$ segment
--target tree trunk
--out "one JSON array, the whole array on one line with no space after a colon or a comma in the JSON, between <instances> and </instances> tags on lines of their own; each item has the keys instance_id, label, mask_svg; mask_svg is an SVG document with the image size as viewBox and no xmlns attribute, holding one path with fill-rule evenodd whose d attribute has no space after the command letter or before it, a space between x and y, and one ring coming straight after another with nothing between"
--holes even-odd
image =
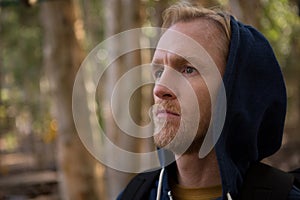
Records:
<instances>
[{"instance_id":1,"label":"tree trunk","mask_svg":"<svg viewBox=\"0 0 300 200\"><path fill-rule=\"evenodd\" d=\"M162 15L164 10L169 7L169 3L167 0L165 1L155 1L153 6L153 10L154 11L150 12L150 20L153 27L161 27L163 23Z\"/></svg>"},{"instance_id":2,"label":"tree trunk","mask_svg":"<svg viewBox=\"0 0 300 200\"><path fill-rule=\"evenodd\" d=\"M108 138L116 143L116 139L119 134L119 131L114 122L110 107L110 99L114 86L118 79L119 74L118 70L118 66L122 66L118 58L107 70L107 74L105 84L104 94L105 94L103 106L104 114L103 118L105 125L105 132ZM115 34L121 32L121 27L120 23L121 15L121 0L104 0L104 7L106 8L105 13L105 34L106 38ZM112 199L122 190L122 186L125 178L126 181L127 176L123 173L117 171L108 167L106 169L105 177L106 185L108 189L107 191L107 195L106 199ZM118 41L112 41L112 43L110 46L110 53L109 58L115 58L117 53L118 47ZM108 148L107 152L112 152Z\"/></svg>"},{"instance_id":3,"label":"tree trunk","mask_svg":"<svg viewBox=\"0 0 300 200\"><path fill-rule=\"evenodd\" d=\"M138 36L126 34L127 38L126 41L119 41L117 40L111 41L109 53L110 51L109 60L116 57L119 58L113 62L106 71L105 99L106 101L104 105L105 115L105 127L106 134L115 144L121 148L131 152L138 152L140 147L137 139L135 139L122 132L122 127L117 126L111 112L111 99L112 92L119 78L132 68L141 65L141 56L139 50L123 55L118 55L118 50L122 47L119 45L126 45L128 48L131 45L138 46L139 41ZM106 38L127 30L134 28L138 28L141 26L140 1L134 0L105 0L105 23L106 21L105 30L105 34ZM108 199L114 199L122 190L132 177L132 174L124 173L113 169L107 168L106 178L109 191ZM140 91L135 93L134 101L131 101L134 105L130 111L133 119L138 123L141 118L141 96ZM119 96L117 106L125 106L124 94L116 94ZM131 86L132 83L128 82L121 86L123 88L121 91L126 93ZM123 120L128 120L128 116L124 116L125 112L120 111L116 114L119 115L118 119ZM137 78L140 78L141 74L137 74ZM140 163L132 163L132 165L137 165ZM119 160L121 163L126 161ZM108 150L113 155L113 152Z\"/></svg>"},{"instance_id":4,"label":"tree trunk","mask_svg":"<svg viewBox=\"0 0 300 200\"><path fill-rule=\"evenodd\" d=\"M60 178L60 186L63 199L78 200L94 200L99 198L95 189L95 182L94 173L95 161L86 150L82 144L76 132L72 114L72 93L73 85L76 73L80 65L84 55L80 45L78 37L80 32L79 27L74 27L80 20L77 15L76 4L71 0L60 1L46 1L41 4L41 9L40 13L41 19L41 24L44 30L44 45L43 49L44 57L44 64L52 95L53 116L57 120L58 126L58 163Z\"/></svg>"},{"instance_id":5,"label":"tree trunk","mask_svg":"<svg viewBox=\"0 0 300 200\"><path fill-rule=\"evenodd\" d=\"M230 10L236 18L246 24L249 24L259 29L260 29L260 20L262 16L262 7L260 1L261 0L250 0L252 1L246 0L229 0L229 4Z\"/></svg>"}]
</instances>

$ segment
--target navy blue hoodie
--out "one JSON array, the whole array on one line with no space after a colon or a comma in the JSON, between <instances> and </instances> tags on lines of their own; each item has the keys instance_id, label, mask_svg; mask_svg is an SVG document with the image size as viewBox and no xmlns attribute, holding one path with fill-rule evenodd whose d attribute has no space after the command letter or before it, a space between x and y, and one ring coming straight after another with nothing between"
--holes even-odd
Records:
<instances>
[{"instance_id":1,"label":"navy blue hoodie","mask_svg":"<svg viewBox=\"0 0 300 200\"><path fill-rule=\"evenodd\" d=\"M286 90L284 81L280 67L275 57L272 49L269 43L264 36L252 27L244 25L231 17L231 37L229 53L225 73L223 77L227 98L227 109L226 118L223 130L219 139L215 147L222 179L223 199L227 199L225 195L229 192L233 200L236 199L239 190L243 183L243 178L250 164L261 160L273 154L280 148L282 139L286 110ZM170 190L167 177L170 173L172 167L167 167L162 180L161 199L169 199L168 194ZM157 180L150 193L149 199L156 199L158 183ZM300 199L300 191L297 191L296 199Z\"/></svg>"},{"instance_id":2,"label":"navy blue hoodie","mask_svg":"<svg viewBox=\"0 0 300 200\"><path fill-rule=\"evenodd\" d=\"M225 124L221 135L215 147L222 178L223 197L225 192L229 192L233 197L237 195L238 191L242 184L245 173L251 163L260 160L273 154L280 148L282 139L286 110L286 91L284 82L280 67L275 57L272 49L269 43L264 36L252 27L243 25L232 17L231 20L231 39L229 53L225 73L223 79L226 91L227 99L227 110Z\"/></svg>"}]
</instances>

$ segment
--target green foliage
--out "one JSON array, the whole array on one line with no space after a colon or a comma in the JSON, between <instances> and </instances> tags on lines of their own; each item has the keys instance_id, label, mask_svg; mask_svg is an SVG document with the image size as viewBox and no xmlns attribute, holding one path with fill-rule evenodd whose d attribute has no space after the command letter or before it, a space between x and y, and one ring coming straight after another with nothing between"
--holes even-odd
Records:
<instances>
[{"instance_id":1,"label":"green foliage","mask_svg":"<svg viewBox=\"0 0 300 200\"><path fill-rule=\"evenodd\" d=\"M3 60L3 64L2 68L5 75L7 76L11 76L12 80L10 80L18 86L29 85L26 87L31 87L35 88L39 85L32 81L35 80L39 80L40 75L41 71L41 56L42 52L41 43L41 32L40 27L38 23L38 13L37 8L27 8L19 6L18 7L6 8L1 10L2 19L1 20L1 38L5 38L2 42L3 51L1 56Z\"/></svg>"},{"instance_id":2,"label":"green foliage","mask_svg":"<svg viewBox=\"0 0 300 200\"><path fill-rule=\"evenodd\" d=\"M286 67L286 58L290 53L292 49L291 48L292 35L295 29L299 28L300 23L299 18L297 14L297 7L290 4L288 0L263 0L261 1L263 8L264 14L262 20L261 18L262 31L270 41L276 53L280 63L281 63L282 67Z\"/></svg>"},{"instance_id":3,"label":"green foliage","mask_svg":"<svg viewBox=\"0 0 300 200\"><path fill-rule=\"evenodd\" d=\"M87 51L89 51L92 49L103 40L104 36L104 9L103 2L98 0L90 0L88 1L84 0L80 0L79 3L81 10L81 12L82 18L84 22L85 38L85 42L84 46Z\"/></svg>"},{"instance_id":4,"label":"green foliage","mask_svg":"<svg viewBox=\"0 0 300 200\"><path fill-rule=\"evenodd\" d=\"M20 6L14 6L1 8L0 13L0 35L1 39L0 46L1 51L0 58L1 81L0 88L1 95L0 98L0 129L2 130L1 135L6 134L14 134L18 129L16 120L25 113L29 113L31 121L27 121L32 133L40 134L41 131L46 132L45 128L41 129L39 124L43 124L47 121L49 121L49 109L47 97L41 95L40 82L43 73L42 62L42 34L39 19L38 7L27 7L19 5Z\"/></svg>"}]
</instances>

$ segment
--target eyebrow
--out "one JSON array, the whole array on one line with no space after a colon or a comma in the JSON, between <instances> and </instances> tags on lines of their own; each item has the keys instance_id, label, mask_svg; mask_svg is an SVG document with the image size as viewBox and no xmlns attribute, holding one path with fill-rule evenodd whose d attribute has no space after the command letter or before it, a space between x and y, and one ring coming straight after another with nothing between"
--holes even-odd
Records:
<instances>
[{"instance_id":1,"label":"eyebrow","mask_svg":"<svg viewBox=\"0 0 300 200\"><path fill-rule=\"evenodd\" d=\"M191 63L187 60L191 59L195 59L195 57L186 57L175 55L171 55L171 64L172 64L176 65L174 66L188 63ZM156 65L160 65L163 64L163 58L159 57L161 58L154 58L156 59L152 60L152 64Z\"/></svg>"}]
</instances>

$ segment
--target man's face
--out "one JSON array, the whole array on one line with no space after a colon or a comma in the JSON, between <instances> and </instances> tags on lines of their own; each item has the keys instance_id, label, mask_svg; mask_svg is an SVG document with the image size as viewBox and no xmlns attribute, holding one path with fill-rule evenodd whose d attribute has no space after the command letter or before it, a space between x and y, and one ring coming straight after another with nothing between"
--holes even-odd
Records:
<instances>
[{"instance_id":1,"label":"man's face","mask_svg":"<svg viewBox=\"0 0 300 200\"><path fill-rule=\"evenodd\" d=\"M155 144L159 147L164 147L172 151L176 154L181 154L187 149L186 153L198 152L204 138L210 122L211 114L211 97L214 98L215 94L210 94L206 83L209 81L213 82L219 82L208 72L210 67L216 66L222 75L226 64L222 60L222 55L216 44L214 35L219 33L208 20L202 19L189 22L177 23L168 29L160 41L154 55L152 63L153 65L153 74L156 81L153 92L155 104L153 111L155 129L154 138ZM193 40L199 45L203 47L203 52L190 50L193 46L173 35L173 31L185 35ZM191 89L192 93L188 93L187 83ZM214 89L215 92L219 84L216 83ZM196 118L200 115L200 119Z\"/></svg>"}]
</instances>

